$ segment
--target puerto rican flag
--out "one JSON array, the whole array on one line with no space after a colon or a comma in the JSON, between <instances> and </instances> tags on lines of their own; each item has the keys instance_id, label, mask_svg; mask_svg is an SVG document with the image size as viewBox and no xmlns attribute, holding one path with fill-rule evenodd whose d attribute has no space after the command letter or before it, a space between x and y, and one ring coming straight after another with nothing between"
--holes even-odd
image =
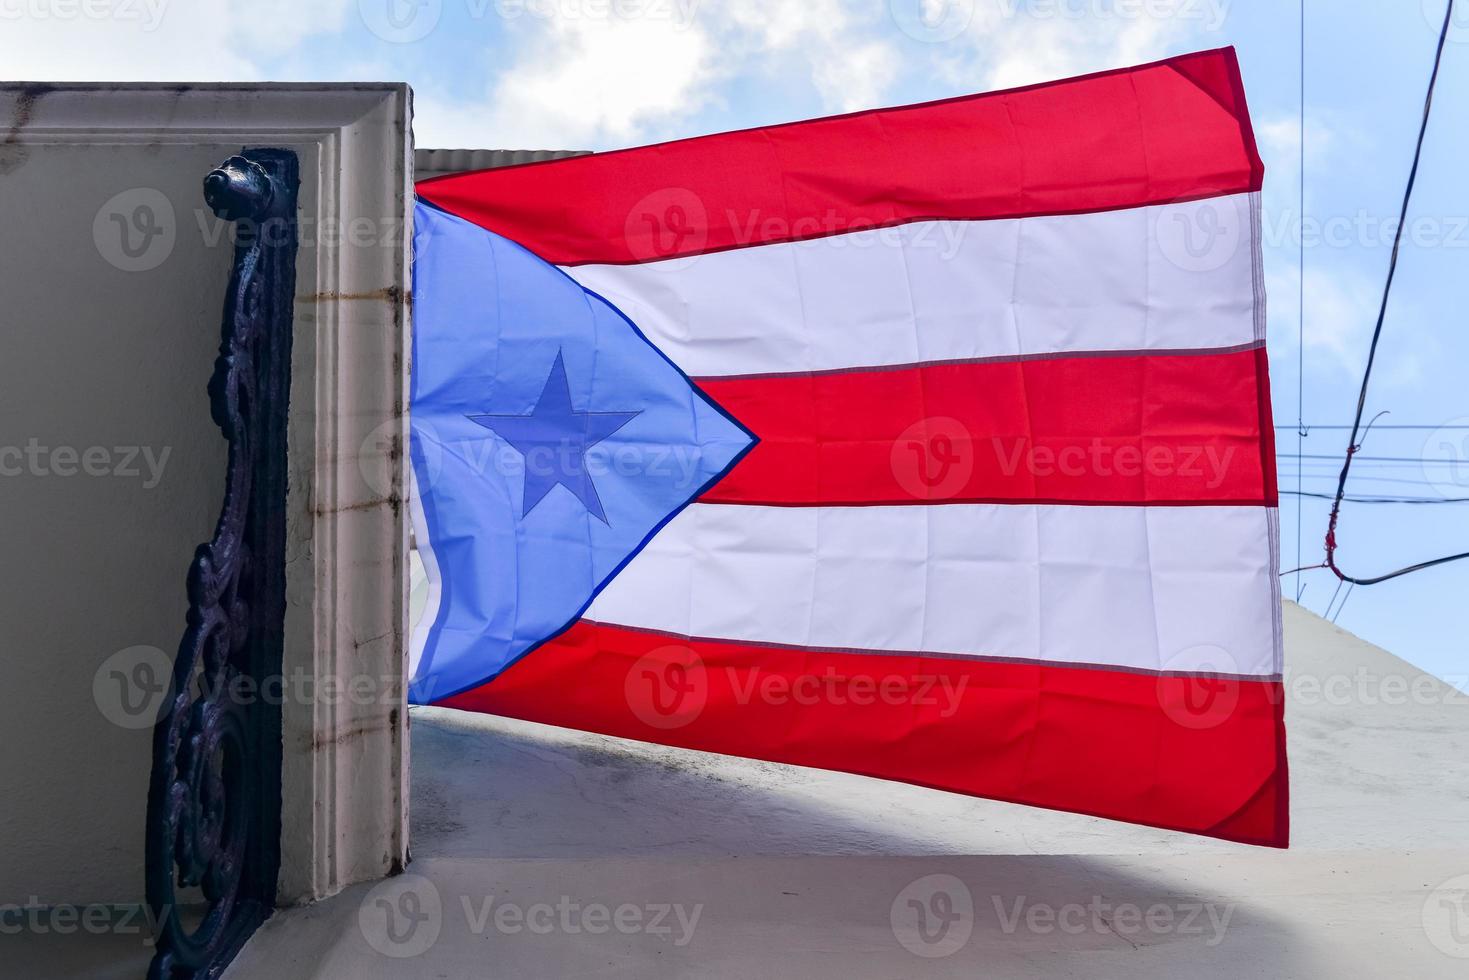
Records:
<instances>
[{"instance_id":1,"label":"puerto rican flag","mask_svg":"<svg viewBox=\"0 0 1469 980\"><path fill-rule=\"evenodd\" d=\"M1233 50L1224 49L1043 85L434 179L418 184L412 446L417 537L432 584L412 654L412 700L703 750L838 770L1256 844L1288 843L1276 480L1266 358L1259 197L1263 175Z\"/></svg>"}]
</instances>

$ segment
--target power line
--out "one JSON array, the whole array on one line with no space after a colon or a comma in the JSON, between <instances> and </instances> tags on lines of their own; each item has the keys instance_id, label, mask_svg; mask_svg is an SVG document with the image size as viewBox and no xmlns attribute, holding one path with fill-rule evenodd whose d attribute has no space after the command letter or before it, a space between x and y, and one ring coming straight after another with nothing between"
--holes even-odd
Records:
<instances>
[{"instance_id":1,"label":"power line","mask_svg":"<svg viewBox=\"0 0 1469 980\"><path fill-rule=\"evenodd\" d=\"M1457 504L1469 503L1469 497L1453 497L1455 498L1415 496L1377 496L1349 495L1343 499L1349 502L1365 504L1389 504L1424 505ZM1334 494L1321 492L1280 490L1283 495L1290 495L1323 500L1335 500Z\"/></svg>"},{"instance_id":2,"label":"power line","mask_svg":"<svg viewBox=\"0 0 1469 980\"><path fill-rule=\"evenodd\" d=\"M1404 194L1379 310L1371 340L1350 436L1330 514L1325 542L1326 550L1325 563L1340 581L1366 585L1375 584L1442 564L1469 558L1469 551L1422 562L1381 575L1367 578L1346 575L1337 565L1335 555L1337 547L1336 531L1353 457L1361 447L1358 437L1365 409L1371 375L1383 329L1400 252L1401 241L1419 168L1444 49L1452 23L1454 0L1448 0L1431 71L1411 168Z\"/></svg>"},{"instance_id":3,"label":"power line","mask_svg":"<svg viewBox=\"0 0 1469 980\"><path fill-rule=\"evenodd\" d=\"M1436 487L1437 485L1429 481L1404 478L1369 476L1354 477L1354 483L1382 483L1416 487ZM1308 473L1304 475L1311 479L1330 480L1329 474L1321 473Z\"/></svg>"},{"instance_id":4,"label":"power line","mask_svg":"<svg viewBox=\"0 0 1469 980\"><path fill-rule=\"evenodd\" d=\"M1306 0L1300 0L1299 47L1299 70L1298 209L1300 232L1298 239L1298 390L1297 453L1303 453L1306 430L1303 423L1304 413L1304 331L1305 317L1304 294L1305 262L1305 162L1306 68L1305 64L1306 44ZM1298 567L1302 564L1302 499L1298 495L1296 521L1296 563ZM1296 602L1300 602L1303 589L1300 574L1296 575ZM1301 478L1298 474L1297 491L1302 489Z\"/></svg>"},{"instance_id":5,"label":"power line","mask_svg":"<svg viewBox=\"0 0 1469 980\"><path fill-rule=\"evenodd\" d=\"M1339 579L1333 594L1329 600L1325 611L1322 616L1329 619L1332 607L1341 591L1344 582Z\"/></svg>"},{"instance_id":6,"label":"power line","mask_svg":"<svg viewBox=\"0 0 1469 980\"><path fill-rule=\"evenodd\" d=\"M1401 430L1434 431L1440 430L1451 431L1469 431L1469 425L1400 424L1379 424L1374 426L1374 430ZM1308 424L1306 430L1349 430L1353 428L1350 424ZM1281 429L1290 428L1290 426L1277 424L1274 428Z\"/></svg>"},{"instance_id":7,"label":"power line","mask_svg":"<svg viewBox=\"0 0 1469 980\"><path fill-rule=\"evenodd\" d=\"M1335 624L1356 586L1355 581L1349 585L1346 595L1342 599L1341 603L1338 607L1335 614L1330 617L1330 621Z\"/></svg>"},{"instance_id":8,"label":"power line","mask_svg":"<svg viewBox=\"0 0 1469 980\"><path fill-rule=\"evenodd\" d=\"M1434 458L1424 458L1419 455L1360 455L1356 459L1357 463L1415 463L1421 466L1466 466L1467 460L1434 460ZM1340 455L1316 454L1277 453L1274 457L1280 460L1340 460Z\"/></svg>"}]
</instances>

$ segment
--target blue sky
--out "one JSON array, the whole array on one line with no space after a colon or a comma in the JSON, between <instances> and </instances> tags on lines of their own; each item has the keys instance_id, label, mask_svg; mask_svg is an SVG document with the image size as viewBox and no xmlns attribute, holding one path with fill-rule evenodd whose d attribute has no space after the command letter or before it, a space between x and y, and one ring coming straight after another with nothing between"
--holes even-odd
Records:
<instances>
[{"instance_id":1,"label":"blue sky","mask_svg":"<svg viewBox=\"0 0 1469 980\"><path fill-rule=\"evenodd\" d=\"M0 0L0 64L11 78L151 80L406 80L415 88L418 145L603 149L873 106L920 101L1142 62L1202 47L1237 46L1266 165L1265 228L1273 386L1281 454L1296 453L1296 403L1303 384L1306 423L1349 424L1386 264L1436 34L1446 0L1306 0L1305 211L1298 206L1300 6L1266 0L814 0L327 0ZM1463 330L1469 274L1469 198L1459 177L1469 153L1469 128L1460 125L1469 101L1469 3L1451 38L1368 412L1389 411L1382 424L1469 427L1469 331ZM1469 690L1469 641L1454 611L1469 584L1469 561L1352 592L1338 623ZM1342 520L1340 562L1354 574L1369 575L1451 551L1469 550L1469 506L1348 505ZM1469 496L1469 430L1376 429L1362 453L1405 461L1358 464L1352 493ZM1303 564L1319 562L1328 502L1308 499L1302 507ZM1324 612L1337 584L1327 571L1301 575L1303 605ZM1302 442L1305 454L1337 457L1348 434L1315 427ZM1330 493L1338 463L1316 459L1305 463L1304 489ZM1295 566L1296 500L1282 502L1284 568ZM1304 378L1297 372L1301 240L1304 247ZM1297 462L1281 459L1282 488L1295 490Z\"/></svg>"}]
</instances>

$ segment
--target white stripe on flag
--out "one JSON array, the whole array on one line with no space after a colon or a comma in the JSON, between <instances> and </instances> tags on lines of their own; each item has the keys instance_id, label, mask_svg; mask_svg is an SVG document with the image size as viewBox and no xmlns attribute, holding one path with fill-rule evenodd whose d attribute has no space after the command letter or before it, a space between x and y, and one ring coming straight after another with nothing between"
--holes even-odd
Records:
<instances>
[{"instance_id":1,"label":"white stripe on flag","mask_svg":"<svg viewBox=\"0 0 1469 980\"><path fill-rule=\"evenodd\" d=\"M1260 507L1078 507L1039 505L965 505L794 508L695 504L678 516L619 574L585 614L591 620L693 636L803 646L982 656L1155 670L1269 676L1281 672L1271 610L1278 597L1270 563L1269 523L1274 510Z\"/></svg>"},{"instance_id":2,"label":"white stripe on flag","mask_svg":"<svg viewBox=\"0 0 1469 980\"><path fill-rule=\"evenodd\" d=\"M1254 290L1253 194L1239 194L1188 203L1075 215L977 221L930 221L633 265L580 265L565 271L615 304L687 373L699 377L837 370L850 367L1073 351L1198 349L1242 346L1258 339Z\"/></svg>"}]
</instances>

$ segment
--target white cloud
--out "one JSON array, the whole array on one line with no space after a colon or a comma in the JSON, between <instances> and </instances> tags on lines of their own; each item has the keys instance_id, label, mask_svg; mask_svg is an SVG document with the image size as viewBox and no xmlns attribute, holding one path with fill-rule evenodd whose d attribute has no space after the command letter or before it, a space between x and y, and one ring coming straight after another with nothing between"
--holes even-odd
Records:
<instances>
[{"instance_id":1,"label":"white cloud","mask_svg":"<svg viewBox=\"0 0 1469 980\"><path fill-rule=\"evenodd\" d=\"M1156 0L1148 4L1133 5L1075 0L977 0L966 32L938 47L947 48L936 61L947 79L981 90L1012 87L1156 60L1173 52L1184 40L1219 29L1227 11L1222 0Z\"/></svg>"},{"instance_id":2,"label":"white cloud","mask_svg":"<svg viewBox=\"0 0 1469 980\"><path fill-rule=\"evenodd\" d=\"M0 3L0 65L8 79L42 81L81 80L170 81L255 80L260 72L248 53L253 50L282 50L316 32L340 29L350 0L316 0L308 5L284 0L255 0L250 4L221 0L96 0L75 4L48 3L43 0L5 0Z\"/></svg>"},{"instance_id":3,"label":"white cloud","mask_svg":"<svg viewBox=\"0 0 1469 980\"><path fill-rule=\"evenodd\" d=\"M868 42L847 49L838 57L827 58L812 64L813 79L825 105L840 112L874 107L882 104L884 93L897 75L898 58L888 45L878 42Z\"/></svg>"},{"instance_id":4,"label":"white cloud","mask_svg":"<svg viewBox=\"0 0 1469 980\"><path fill-rule=\"evenodd\" d=\"M810 85L830 112L881 105L901 66L891 26L881 11L854 7L835 0L749 0L728 6L648 4L644 16L618 16L615 3L604 16L544 16L519 18L512 28L517 38L516 56L491 79L483 98L456 101L420 91L416 126L420 145L599 147L634 143L677 125L720 99L722 84L735 77L791 78L794 83Z\"/></svg>"},{"instance_id":5,"label":"white cloud","mask_svg":"<svg viewBox=\"0 0 1469 980\"><path fill-rule=\"evenodd\" d=\"M727 33L732 34L743 58L761 67L780 61L793 65L813 83L826 109L846 111L880 105L884 95L897 76L900 63L898 51L893 43L894 25L886 19L879 3L876 11L832 0L758 0L729 6Z\"/></svg>"},{"instance_id":6,"label":"white cloud","mask_svg":"<svg viewBox=\"0 0 1469 980\"><path fill-rule=\"evenodd\" d=\"M339 32L346 25L348 9L355 6L353 0L249 0L243 3L238 1L231 5L232 27L239 32L240 40L248 48L273 53L290 49L312 35ZM196 0L172 0L176 3L190 3Z\"/></svg>"},{"instance_id":7,"label":"white cloud","mask_svg":"<svg viewBox=\"0 0 1469 980\"><path fill-rule=\"evenodd\" d=\"M1381 283L1370 273L1335 267L1314 266L1309 257L1304 292L1305 316L1304 347L1308 372L1318 377L1333 376L1355 385L1363 371L1381 299ZM1418 388L1431 373L1431 366L1440 359L1442 346L1423 321L1421 309L1408 293L1394 294L1373 375L1373 391L1420 393ZM1270 347L1284 357L1292 373L1297 346L1299 271L1294 263L1278 266L1266 277L1270 301ZM1329 261L1329 257L1317 257L1315 261Z\"/></svg>"},{"instance_id":8,"label":"white cloud","mask_svg":"<svg viewBox=\"0 0 1469 980\"><path fill-rule=\"evenodd\" d=\"M421 146L595 147L625 145L697 129L696 116L735 91L734 81L803 89L831 112L885 105L903 77L943 78L954 92L972 91L1061 76L1153 58L1197 23L1185 17L1095 16L1081 0L921 0L930 22L943 18L950 7L974 8L965 33L945 43L920 44L900 26L887 0L747 0L722 5L700 0L644 0L639 4L562 0L464 0L480 13L474 28L499 37L494 55L462 55L471 74L486 73L452 95L417 80L417 136ZM362 63L344 61L340 51L323 61L306 39L362 27L353 15L357 0L91 0L74 8L43 0L0 0L0 61L8 77L41 80L103 78L120 80L261 80L266 64L277 76L337 78L362 73ZM1163 2L1207 10L1209 0L1153 0L1148 11ZM115 16L59 16L63 9L100 10ZM369 74L395 75L391 62ZM364 53L383 47L369 40ZM778 105L768 119L782 119Z\"/></svg>"},{"instance_id":9,"label":"white cloud","mask_svg":"<svg viewBox=\"0 0 1469 980\"><path fill-rule=\"evenodd\" d=\"M714 44L700 24L685 26L665 18L544 19L540 35L522 47L520 56L500 73L482 106L461 106L450 110L451 130L460 130L469 114L478 114L478 139L467 145L570 146L633 142L648 124L686 118L707 102L715 73ZM440 125L429 112L435 104L430 102L420 116L424 124L419 141L434 146Z\"/></svg>"}]
</instances>

